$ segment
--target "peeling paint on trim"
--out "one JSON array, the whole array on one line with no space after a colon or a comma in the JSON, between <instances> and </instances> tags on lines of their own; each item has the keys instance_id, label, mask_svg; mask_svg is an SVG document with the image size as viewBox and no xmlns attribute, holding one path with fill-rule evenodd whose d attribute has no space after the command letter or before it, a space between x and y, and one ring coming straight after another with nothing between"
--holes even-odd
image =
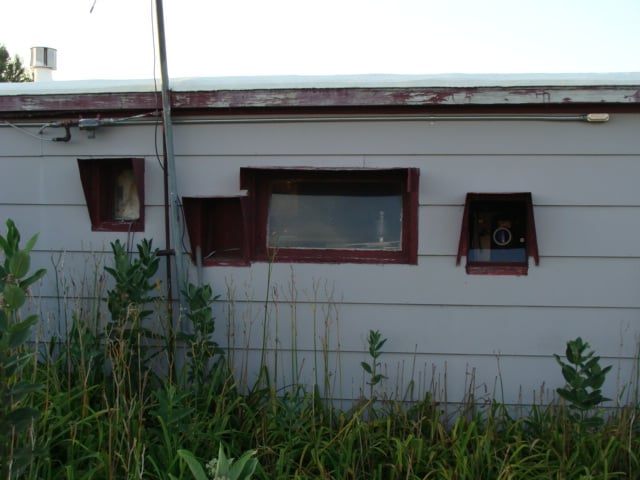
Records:
<instances>
[{"instance_id":1,"label":"peeling paint on trim","mask_svg":"<svg viewBox=\"0 0 640 480\"><path fill-rule=\"evenodd\" d=\"M540 86L514 88L496 87L428 88L418 87L396 88L327 88L196 91L175 91L171 93L172 111L179 112L228 109L283 108L289 109L318 108L332 107L336 108L442 106L532 106L601 104L640 105L640 87L634 86L538 87ZM17 112L43 113L52 112L147 111L159 108L158 94L153 92L111 93L83 93L79 92L42 95L0 95L0 113Z\"/></svg>"}]
</instances>

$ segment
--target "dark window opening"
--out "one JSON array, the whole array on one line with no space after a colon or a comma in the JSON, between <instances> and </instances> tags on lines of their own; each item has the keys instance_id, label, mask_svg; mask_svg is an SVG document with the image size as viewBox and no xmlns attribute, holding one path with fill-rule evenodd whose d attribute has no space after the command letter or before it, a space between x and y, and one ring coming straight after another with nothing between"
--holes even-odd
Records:
<instances>
[{"instance_id":1,"label":"dark window opening","mask_svg":"<svg viewBox=\"0 0 640 480\"><path fill-rule=\"evenodd\" d=\"M531 197L530 193L485 194L479 193L469 193L466 198L457 259L459 265L462 255L467 257L466 273L475 274L503 274L524 275L528 274L528 258L533 256L537 266L539 260Z\"/></svg>"},{"instance_id":2,"label":"dark window opening","mask_svg":"<svg viewBox=\"0 0 640 480\"><path fill-rule=\"evenodd\" d=\"M78 159L79 172L93 231L144 231L144 158L119 158L117 159Z\"/></svg>"},{"instance_id":3,"label":"dark window opening","mask_svg":"<svg viewBox=\"0 0 640 480\"><path fill-rule=\"evenodd\" d=\"M203 266L220 265L249 265L248 250L246 203L246 197L183 197L183 209L189 237L192 262L197 265L200 261Z\"/></svg>"}]
</instances>

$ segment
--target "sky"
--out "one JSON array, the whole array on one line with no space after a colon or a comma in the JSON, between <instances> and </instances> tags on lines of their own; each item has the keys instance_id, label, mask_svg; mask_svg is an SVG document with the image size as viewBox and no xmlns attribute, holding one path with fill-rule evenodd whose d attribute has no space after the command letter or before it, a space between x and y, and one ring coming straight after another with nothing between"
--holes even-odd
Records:
<instances>
[{"instance_id":1,"label":"sky","mask_svg":"<svg viewBox=\"0 0 640 480\"><path fill-rule=\"evenodd\" d=\"M171 78L282 75L422 74L469 73L580 73L640 71L640 0L322 0L163 0L168 72ZM161 77L157 55L156 0L2 0L0 7L0 41L12 55L17 54L28 67L31 46L45 46L57 49L57 69L53 74L53 80L118 79L148 79Z\"/></svg>"}]
</instances>

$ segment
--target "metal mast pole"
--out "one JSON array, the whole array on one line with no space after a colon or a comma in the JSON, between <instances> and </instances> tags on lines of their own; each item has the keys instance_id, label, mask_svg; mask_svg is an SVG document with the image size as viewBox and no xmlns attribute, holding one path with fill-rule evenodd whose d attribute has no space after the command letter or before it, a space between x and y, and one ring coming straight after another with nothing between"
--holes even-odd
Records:
<instances>
[{"instance_id":1,"label":"metal mast pole","mask_svg":"<svg viewBox=\"0 0 640 480\"><path fill-rule=\"evenodd\" d=\"M169 80L167 63L163 6L162 0L156 0L156 9L159 56L161 71L162 105L166 161L165 166L167 170L169 195L168 194L169 208L170 235L175 257L175 278L180 306L184 307L183 296L181 291L186 281L184 259L182 250L179 218L179 200L177 192L176 172L171 114L171 102L169 88Z\"/></svg>"}]
</instances>

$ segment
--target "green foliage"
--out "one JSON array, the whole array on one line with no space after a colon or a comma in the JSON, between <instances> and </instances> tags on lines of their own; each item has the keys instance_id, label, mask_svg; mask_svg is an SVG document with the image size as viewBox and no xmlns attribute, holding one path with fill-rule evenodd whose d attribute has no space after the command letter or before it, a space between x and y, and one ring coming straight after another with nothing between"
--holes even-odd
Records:
<instances>
[{"instance_id":1,"label":"green foliage","mask_svg":"<svg viewBox=\"0 0 640 480\"><path fill-rule=\"evenodd\" d=\"M211 479L216 480L249 480L254 473L258 464L258 460L254 457L258 451L250 450L245 452L236 460L227 456L221 443L219 447L218 456L210 461L206 466L207 471Z\"/></svg>"},{"instance_id":2,"label":"green foliage","mask_svg":"<svg viewBox=\"0 0 640 480\"><path fill-rule=\"evenodd\" d=\"M145 239L137 245L138 255L132 262L131 256L126 250L125 246L118 240L111 243L114 259L113 267L105 267L105 271L115 279L115 287L108 292L107 304L114 322L122 323L132 318L141 320L153 312L141 309L155 298L150 294L157 286L152 280L158 269L160 260L157 255L158 249L152 250L152 240Z\"/></svg>"},{"instance_id":3,"label":"green foliage","mask_svg":"<svg viewBox=\"0 0 640 480\"><path fill-rule=\"evenodd\" d=\"M188 310L186 315L191 324L191 333L182 333L178 336L185 344L187 348L187 355L190 360L188 374L190 380L197 388L205 388L215 366L213 359L225 353L212 338L215 327L215 320L213 316L211 304L219 298L213 295L212 288L208 285L196 286L189 283L182 292L188 304Z\"/></svg>"},{"instance_id":4,"label":"green foliage","mask_svg":"<svg viewBox=\"0 0 640 480\"><path fill-rule=\"evenodd\" d=\"M258 465L258 461L255 457L257 450L250 450L242 454L237 460L227 457L221 444L218 451L218 457L213 459L203 467L193 453L188 450L182 449L178 451L179 456L187 465L195 480L250 480Z\"/></svg>"},{"instance_id":5,"label":"green foliage","mask_svg":"<svg viewBox=\"0 0 640 480\"><path fill-rule=\"evenodd\" d=\"M147 345L149 340L154 338L154 333L142 322L154 312L147 308L157 297L151 294L157 289L157 284L153 279L158 270L159 264L158 250L152 248L152 240L143 239L137 246L138 255L134 258L119 240L111 243L113 254L113 267L105 267L105 271L113 277L115 284L107 293L107 306L111 316L107 329L108 351L113 374L121 380L125 395L131 393L141 394L145 375L149 374L148 363L153 354Z\"/></svg>"},{"instance_id":6,"label":"green foliage","mask_svg":"<svg viewBox=\"0 0 640 480\"><path fill-rule=\"evenodd\" d=\"M28 277L30 262L30 253L37 239L37 235L31 238L21 250L20 245L20 234L13 221L8 219L6 237L0 236L0 249L4 257L0 270L0 430L0 469L3 479L17 478L30 463L34 454L34 449L28 442L28 432L33 422L40 416L40 412L28 405L29 396L43 387L25 378L26 365L33 359L33 353L25 347L31 335L31 327L38 322L38 315L30 315L22 319L20 313L28 294L29 287L44 276L46 272L43 268Z\"/></svg>"},{"instance_id":7,"label":"green foliage","mask_svg":"<svg viewBox=\"0 0 640 480\"><path fill-rule=\"evenodd\" d=\"M21 478L83 480L150 478L168 480L327 478L381 480L420 479L559 479L568 480L640 478L640 431L637 425L637 405L614 410L598 428L585 428L576 412L590 412L605 400L600 391L607 371L582 341L571 342L567 352L567 392L583 387L586 393L571 398L581 401L537 406L514 413L511 406L474 403L470 392L461 406L439 404L439 387L420 393L418 402L411 396L373 398L373 389L382 383L381 360L386 341L378 331L368 332L368 361L360 363L372 395L343 410L342 398L322 398L317 385L311 393L296 383L277 389L266 363L257 388L240 389L211 336L214 332L213 303L216 299L210 287L187 286L184 292L189 300L188 317L194 332L182 338L190 346L184 360L192 382L183 382L172 376L151 387L131 388L127 370L146 375L135 359L145 332L138 320L147 317L147 304L155 300L153 276L157 268L150 242L139 247L137 260L132 260L121 246L114 248L114 263L109 274L114 281L109 304L95 299L103 298L101 287L82 287L82 294L71 303L65 340L39 347L40 362L36 362L27 342L36 317L20 318L16 309L25 306L29 287L45 273L29 274L29 253L36 239L19 248L17 231L11 223L8 234L0 240L5 257L1 265L0 351L3 380L0 435L0 464L6 467L9 453L13 468L23 466ZM105 326L97 309L108 310L109 323ZM169 329L153 333L161 338L173 335ZM100 329L106 327L111 335L103 336ZM43 451L33 456L34 445ZM5 470L0 480L10 480ZM158 329L170 323L160 321ZM216 459L205 463L217 451Z\"/></svg>"},{"instance_id":8,"label":"green foliage","mask_svg":"<svg viewBox=\"0 0 640 480\"><path fill-rule=\"evenodd\" d=\"M380 383L383 380L387 378L385 375L379 373L378 369L380 366L379 358L382 354L381 350L387 340L386 338L382 338L382 334L378 331L370 330L367 340L368 344L368 349L371 359L371 363L361 362L361 366L365 372L369 375L369 379L367 383L370 387L370 398L373 399L373 393L374 387Z\"/></svg>"},{"instance_id":9,"label":"green foliage","mask_svg":"<svg viewBox=\"0 0 640 480\"><path fill-rule=\"evenodd\" d=\"M603 421L602 417L596 416L588 417L588 412L604 402L610 400L602 395L601 388L606 378L606 374L611 370L612 366L601 368L600 363L600 357L595 355L593 351L587 351L590 347L589 343L583 341L581 337L568 341L565 354L568 362L564 362L557 354L553 355L562 369L562 373L567 385L556 390L561 397L568 402L571 408L577 411L576 418L590 426L599 426Z\"/></svg>"},{"instance_id":10,"label":"green foliage","mask_svg":"<svg viewBox=\"0 0 640 480\"><path fill-rule=\"evenodd\" d=\"M29 82L33 80L27 73L24 67L23 67L21 59L16 55L12 58L4 45L0 44L0 82Z\"/></svg>"}]
</instances>

